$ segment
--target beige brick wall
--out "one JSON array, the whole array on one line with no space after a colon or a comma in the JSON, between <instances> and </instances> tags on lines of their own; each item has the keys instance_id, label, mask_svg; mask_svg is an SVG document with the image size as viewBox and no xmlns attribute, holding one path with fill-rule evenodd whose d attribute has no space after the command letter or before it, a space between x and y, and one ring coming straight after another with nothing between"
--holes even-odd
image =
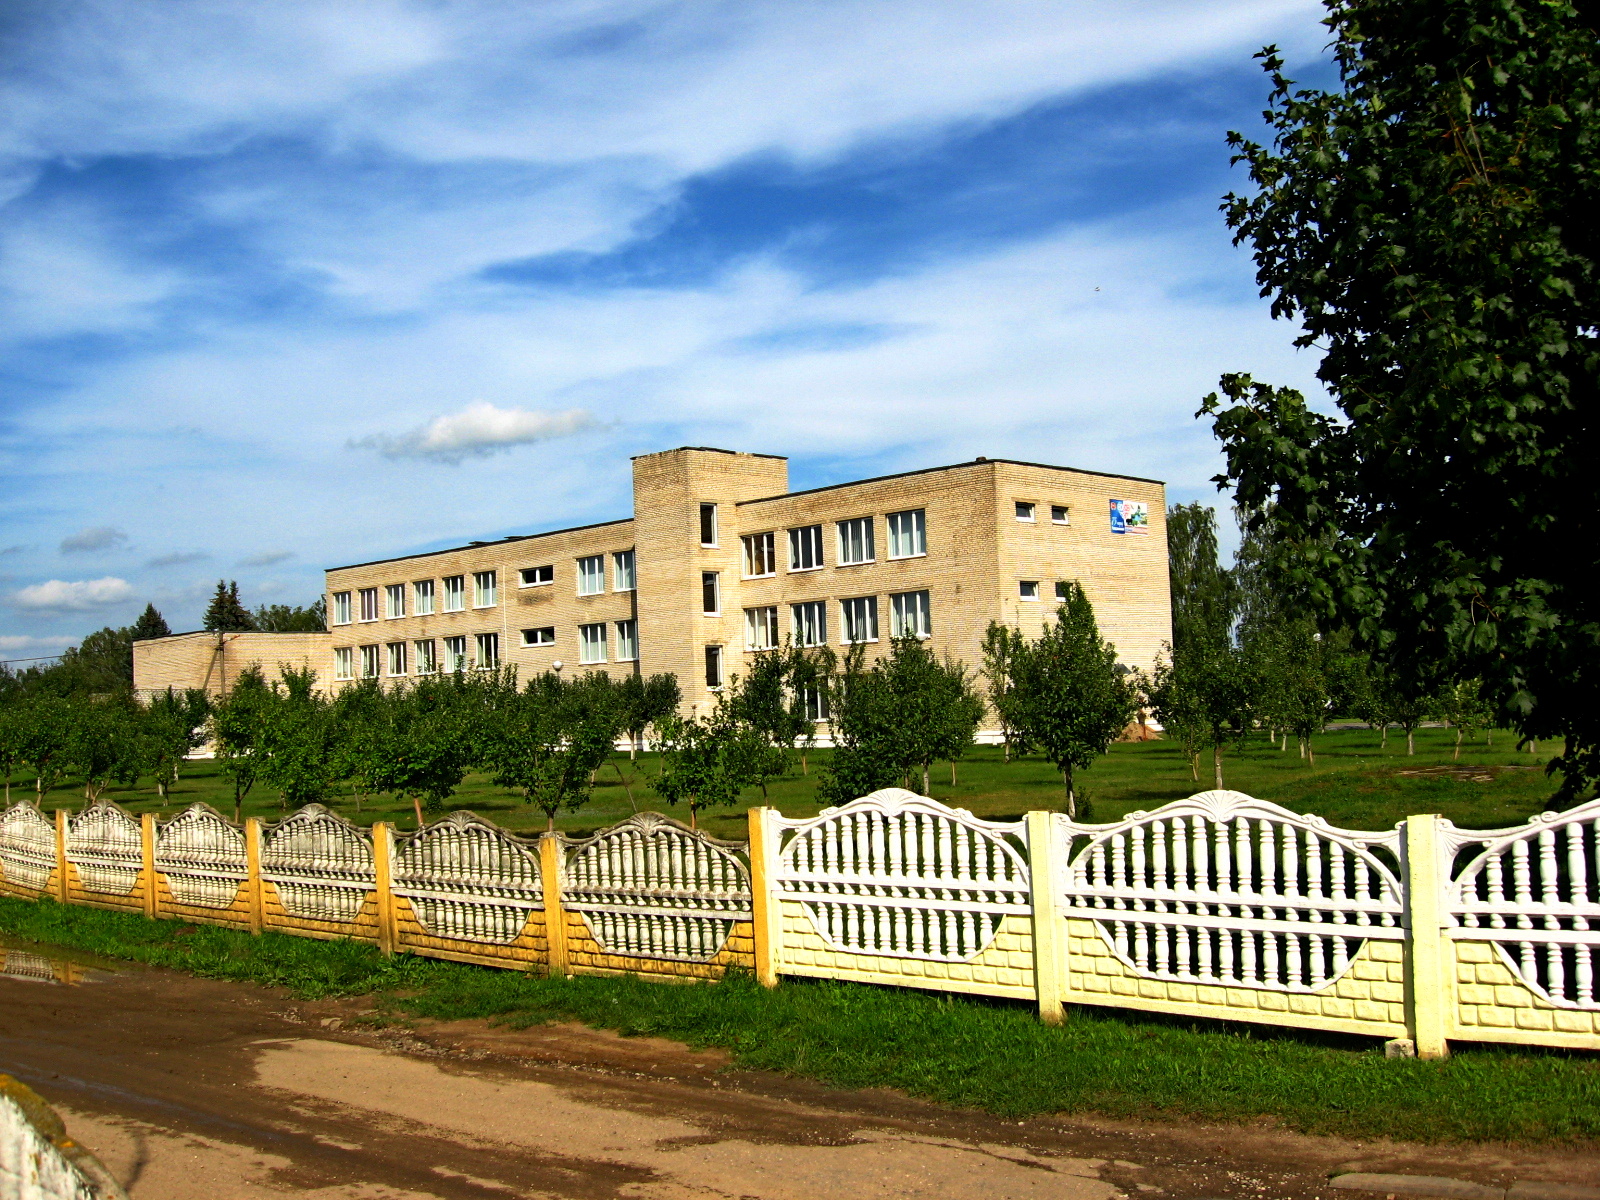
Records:
<instances>
[{"instance_id":1,"label":"beige brick wall","mask_svg":"<svg viewBox=\"0 0 1600 1200\"><path fill-rule=\"evenodd\" d=\"M172 689L204 688L213 698L225 693L242 671L256 665L270 681L277 679L283 664L299 669L309 666L318 672L318 687L325 687L331 671L331 635L322 632L284 633L248 632L228 633L196 632L134 642L134 687L143 698Z\"/></svg>"},{"instance_id":2,"label":"beige brick wall","mask_svg":"<svg viewBox=\"0 0 1600 1200\"><path fill-rule=\"evenodd\" d=\"M1600 1012L1561 1008L1524 985L1493 943L1456 941L1454 945L1455 981L1454 1028L1448 1036L1459 1039L1562 1046L1600 1050Z\"/></svg>"}]
</instances>

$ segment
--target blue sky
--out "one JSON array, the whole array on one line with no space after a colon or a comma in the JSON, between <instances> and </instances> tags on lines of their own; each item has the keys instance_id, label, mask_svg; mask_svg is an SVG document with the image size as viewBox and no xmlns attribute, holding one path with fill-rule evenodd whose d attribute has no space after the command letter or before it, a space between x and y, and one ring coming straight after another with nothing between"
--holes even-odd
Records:
<instances>
[{"instance_id":1,"label":"blue sky","mask_svg":"<svg viewBox=\"0 0 1600 1200\"><path fill-rule=\"evenodd\" d=\"M1209 3L652 2L648 0L410 3L401 0L10 4L0 28L0 658L47 654L154 601L176 628L193 628L217 577L237 578L246 601L308 603L328 565L623 515L629 508L628 455L689 443L788 454L797 487L989 454L1165 478L1172 500L1212 498L1217 451L1194 409L1222 371L1239 370L1313 390L1314 361L1268 313L1216 210L1220 194L1243 182L1228 164L1227 129L1257 130L1266 90L1252 53L1276 42L1304 80L1325 79L1320 6L1300 0L1215 0Z\"/></svg>"}]
</instances>

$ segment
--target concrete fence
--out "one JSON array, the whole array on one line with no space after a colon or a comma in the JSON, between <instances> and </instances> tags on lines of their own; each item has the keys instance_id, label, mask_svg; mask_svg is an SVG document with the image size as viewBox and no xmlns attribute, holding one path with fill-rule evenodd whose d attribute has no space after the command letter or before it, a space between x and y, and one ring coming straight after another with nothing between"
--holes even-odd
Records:
<instances>
[{"instance_id":1,"label":"concrete fence","mask_svg":"<svg viewBox=\"0 0 1600 1200\"><path fill-rule=\"evenodd\" d=\"M298 936L363 939L393 951L515 969L713 979L736 967L773 986L785 974L1009 997L1035 1003L1046 1022L1085 1004L1411 1040L1420 1056L1443 1056L1451 1039L1600 1049L1600 1012L1593 961L1600 943L1600 801L1501 831L1460 830L1438 816L1412 816L1383 833L1345 830L1233 791L1211 791L1109 824L1080 824L1052 812L996 823L896 788L808 818L788 820L772 808L751 809L749 843L722 841L656 813L639 814L586 838L518 836L462 811L404 836L385 823L365 829L316 804L276 822L232 823L200 803L163 822L102 803L49 819L27 803L0 812L0 892Z\"/></svg>"}]
</instances>

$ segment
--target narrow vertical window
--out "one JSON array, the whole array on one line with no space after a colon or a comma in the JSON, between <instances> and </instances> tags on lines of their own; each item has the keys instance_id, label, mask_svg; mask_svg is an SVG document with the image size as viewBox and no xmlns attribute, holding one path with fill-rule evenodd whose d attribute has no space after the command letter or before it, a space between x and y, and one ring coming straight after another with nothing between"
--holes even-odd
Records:
<instances>
[{"instance_id":1,"label":"narrow vertical window","mask_svg":"<svg viewBox=\"0 0 1600 1200\"><path fill-rule=\"evenodd\" d=\"M413 613L419 616L432 615L435 610L435 590L434 581L430 579L413 582Z\"/></svg>"},{"instance_id":2,"label":"narrow vertical window","mask_svg":"<svg viewBox=\"0 0 1600 1200\"><path fill-rule=\"evenodd\" d=\"M436 645L433 639L424 639L414 642L415 672L420 675L434 673L437 669Z\"/></svg>"},{"instance_id":3,"label":"narrow vertical window","mask_svg":"<svg viewBox=\"0 0 1600 1200\"><path fill-rule=\"evenodd\" d=\"M379 617L379 610L378 589L374 587L359 589L359 620L363 622L377 621Z\"/></svg>"},{"instance_id":4,"label":"narrow vertical window","mask_svg":"<svg viewBox=\"0 0 1600 1200\"><path fill-rule=\"evenodd\" d=\"M349 680L353 678L353 655L351 647L340 647L335 649L335 680Z\"/></svg>"},{"instance_id":5,"label":"narrow vertical window","mask_svg":"<svg viewBox=\"0 0 1600 1200\"><path fill-rule=\"evenodd\" d=\"M333 594L333 603L334 625L349 625L352 621L351 594L347 591Z\"/></svg>"},{"instance_id":6,"label":"narrow vertical window","mask_svg":"<svg viewBox=\"0 0 1600 1200\"><path fill-rule=\"evenodd\" d=\"M802 571L818 569L824 565L823 556L823 527L819 524L789 530L790 571Z\"/></svg>"},{"instance_id":7,"label":"narrow vertical window","mask_svg":"<svg viewBox=\"0 0 1600 1200\"><path fill-rule=\"evenodd\" d=\"M481 633L476 635L476 666L481 670L493 669L499 667L499 633Z\"/></svg>"},{"instance_id":8,"label":"narrow vertical window","mask_svg":"<svg viewBox=\"0 0 1600 1200\"><path fill-rule=\"evenodd\" d=\"M381 647L376 645L361 646L362 662L362 678L376 678L380 675L381 667Z\"/></svg>"},{"instance_id":9,"label":"narrow vertical window","mask_svg":"<svg viewBox=\"0 0 1600 1200\"><path fill-rule=\"evenodd\" d=\"M700 541L703 546L718 546L718 528L717 505L713 503L701 503L699 507L700 527Z\"/></svg>"},{"instance_id":10,"label":"narrow vertical window","mask_svg":"<svg viewBox=\"0 0 1600 1200\"><path fill-rule=\"evenodd\" d=\"M385 587L385 617L390 619L402 617L406 615L405 607L406 591L404 584L392 584Z\"/></svg>"},{"instance_id":11,"label":"narrow vertical window","mask_svg":"<svg viewBox=\"0 0 1600 1200\"><path fill-rule=\"evenodd\" d=\"M747 649L754 651L775 649L779 643L778 620L778 610L776 606L764 606L745 610L746 621Z\"/></svg>"},{"instance_id":12,"label":"narrow vertical window","mask_svg":"<svg viewBox=\"0 0 1600 1200\"><path fill-rule=\"evenodd\" d=\"M795 645L804 647L824 645L827 641L827 610L825 601L812 601L792 605L792 636Z\"/></svg>"},{"instance_id":13,"label":"narrow vertical window","mask_svg":"<svg viewBox=\"0 0 1600 1200\"><path fill-rule=\"evenodd\" d=\"M720 574L716 572L702 572L702 612L707 615L719 615L721 611L720 602Z\"/></svg>"},{"instance_id":14,"label":"narrow vertical window","mask_svg":"<svg viewBox=\"0 0 1600 1200\"><path fill-rule=\"evenodd\" d=\"M636 587L635 560L635 550L629 550L613 553L613 570L614 590L618 592L633 591Z\"/></svg>"},{"instance_id":15,"label":"narrow vertical window","mask_svg":"<svg viewBox=\"0 0 1600 1200\"><path fill-rule=\"evenodd\" d=\"M474 572L474 607L491 607L496 605L497 581L497 573L493 571Z\"/></svg>"},{"instance_id":16,"label":"narrow vertical window","mask_svg":"<svg viewBox=\"0 0 1600 1200\"><path fill-rule=\"evenodd\" d=\"M630 619L616 622L616 661L621 662L637 661L638 655L636 621Z\"/></svg>"},{"instance_id":17,"label":"narrow vertical window","mask_svg":"<svg viewBox=\"0 0 1600 1200\"><path fill-rule=\"evenodd\" d=\"M603 593L605 589L605 560L603 555L584 556L577 560L578 595L591 595Z\"/></svg>"},{"instance_id":18,"label":"narrow vertical window","mask_svg":"<svg viewBox=\"0 0 1600 1200\"><path fill-rule=\"evenodd\" d=\"M931 632L930 593L924 590L891 596L891 635L897 637L912 636L927 637Z\"/></svg>"},{"instance_id":19,"label":"narrow vertical window","mask_svg":"<svg viewBox=\"0 0 1600 1200\"><path fill-rule=\"evenodd\" d=\"M705 673L706 687L714 689L721 688L723 684L723 648L719 645L709 645L704 648Z\"/></svg>"},{"instance_id":20,"label":"narrow vertical window","mask_svg":"<svg viewBox=\"0 0 1600 1200\"><path fill-rule=\"evenodd\" d=\"M607 630L604 622L579 625L580 643L580 664L584 665L605 663L607 659Z\"/></svg>"},{"instance_id":21,"label":"narrow vertical window","mask_svg":"<svg viewBox=\"0 0 1600 1200\"><path fill-rule=\"evenodd\" d=\"M841 606L844 641L848 643L870 642L878 640L876 596L842 599Z\"/></svg>"},{"instance_id":22,"label":"narrow vertical window","mask_svg":"<svg viewBox=\"0 0 1600 1200\"><path fill-rule=\"evenodd\" d=\"M445 669L454 672L459 672L465 670L467 663L467 642L465 636L453 636L445 639L446 654Z\"/></svg>"},{"instance_id":23,"label":"narrow vertical window","mask_svg":"<svg viewBox=\"0 0 1600 1200\"><path fill-rule=\"evenodd\" d=\"M387 644L387 673L390 677L406 675L407 644L403 642Z\"/></svg>"},{"instance_id":24,"label":"narrow vertical window","mask_svg":"<svg viewBox=\"0 0 1600 1200\"><path fill-rule=\"evenodd\" d=\"M864 517L838 522L839 560L840 566L871 562L875 560L875 553L872 517Z\"/></svg>"},{"instance_id":25,"label":"narrow vertical window","mask_svg":"<svg viewBox=\"0 0 1600 1200\"><path fill-rule=\"evenodd\" d=\"M458 575L445 578L443 582L443 611L448 612L462 611L465 607L465 577Z\"/></svg>"},{"instance_id":26,"label":"narrow vertical window","mask_svg":"<svg viewBox=\"0 0 1600 1200\"><path fill-rule=\"evenodd\" d=\"M775 535L771 531L742 537L744 570L745 577L759 577L772 575L776 572Z\"/></svg>"},{"instance_id":27,"label":"narrow vertical window","mask_svg":"<svg viewBox=\"0 0 1600 1200\"><path fill-rule=\"evenodd\" d=\"M816 687L801 688L801 698L806 718L814 723L831 720L831 715L828 691L824 688Z\"/></svg>"},{"instance_id":28,"label":"narrow vertical window","mask_svg":"<svg viewBox=\"0 0 1600 1200\"><path fill-rule=\"evenodd\" d=\"M917 509L888 514L887 521L889 540L889 558L902 558L926 555L925 510Z\"/></svg>"}]
</instances>

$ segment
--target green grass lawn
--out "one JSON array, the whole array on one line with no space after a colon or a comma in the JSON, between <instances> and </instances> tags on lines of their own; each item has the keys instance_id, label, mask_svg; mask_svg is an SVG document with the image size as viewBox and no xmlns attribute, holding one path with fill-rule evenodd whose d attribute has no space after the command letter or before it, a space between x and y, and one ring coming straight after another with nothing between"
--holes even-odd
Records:
<instances>
[{"instance_id":1,"label":"green grass lawn","mask_svg":"<svg viewBox=\"0 0 1600 1200\"><path fill-rule=\"evenodd\" d=\"M1416 756L1407 757L1403 736L1392 731L1386 749L1375 732L1361 729L1325 733L1316 739L1316 766L1308 766L1294 748L1279 752L1263 736L1224 757L1225 785L1350 828L1384 830L1409 813L1440 813L1462 827L1493 828L1519 823L1542 809L1554 790L1543 756L1516 751L1514 736L1502 731L1463 746L1459 763L1452 763L1453 730L1427 729L1418 732ZM1210 787L1210 760L1202 762L1201 781L1195 782L1178 746L1168 741L1117 745L1078 781L1092 799L1094 821L1110 821L1137 809L1151 809ZM934 764L932 796L991 819L1012 819L1031 809L1059 809L1063 802L1061 780L1049 763L1035 755L1004 763L1000 747L976 747L957 765L958 783L950 785L949 764ZM558 820L558 828L573 833L592 831L645 808L673 812L650 788L657 756L645 753L634 763L623 753L602 769L590 803ZM756 788L747 788L737 808L703 814L702 827L722 837L742 838L745 808L770 803L790 817L816 814L818 769L831 753L820 749L810 753L810 775L801 774L797 756L792 773L769 783L767 798ZM159 800L151 783L109 788L106 795L134 813L155 809L167 815L197 800L232 815L232 788L212 761L188 762L166 801ZM450 807L467 808L514 831L535 832L544 829L544 817L479 773L466 779ZM411 806L390 797L368 798L359 813L349 792L330 798L331 805L359 823L390 819L405 829L415 826ZM245 803L245 816L281 817L277 793L258 785ZM81 805L82 784L68 780L45 796L45 809ZM13 796L31 793L32 780L18 777L11 784Z\"/></svg>"},{"instance_id":2,"label":"green grass lawn","mask_svg":"<svg viewBox=\"0 0 1600 1200\"><path fill-rule=\"evenodd\" d=\"M776 1071L844 1087L891 1087L922 1098L1009 1115L1092 1111L1120 1117L1246 1121L1266 1117L1303 1133L1406 1140L1593 1143L1600 1135L1600 1063L1594 1055L1461 1046L1447 1061L1387 1060L1375 1041L1074 1008L1061 1028L1042 1025L1027 1004L835 982L787 980L771 991L740 975L718 983L671 986L625 977L551 978L402 956L385 960L371 945L245 933L100 910L0 898L0 934L218 977L285 987L302 998L373 995L372 1023L477 1017L521 1027L559 1019L727 1050L739 1067Z\"/></svg>"}]
</instances>

